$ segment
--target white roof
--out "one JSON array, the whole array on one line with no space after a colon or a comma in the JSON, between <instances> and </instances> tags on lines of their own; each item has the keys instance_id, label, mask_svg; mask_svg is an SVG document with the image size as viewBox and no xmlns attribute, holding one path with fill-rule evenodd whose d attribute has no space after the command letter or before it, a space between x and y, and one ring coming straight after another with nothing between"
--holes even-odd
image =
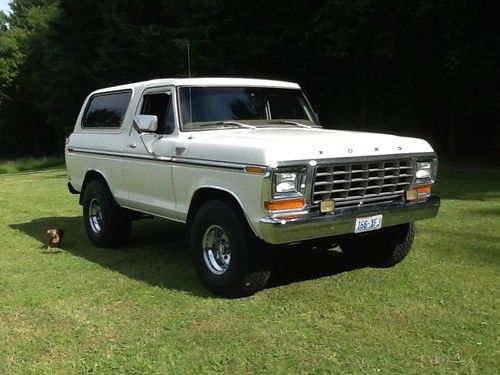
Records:
<instances>
[{"instance_id":1,"label":"white roof","mask_svg":"<svg viewBox=\"0 0 500 375\"><path fill-rule=\"evenodd\" d=\"M130 89L141 89L146 87L167 86L197 86L202 87L211 86L228 87L232 86L255 87L285 88L292 89L300 89L300 86L296 83L282 81L244 78L168 78L166 79L158 79L133 83L117 86L105 88L93 92L93 94L97 93Z\"/></svg>"}]
</instances>

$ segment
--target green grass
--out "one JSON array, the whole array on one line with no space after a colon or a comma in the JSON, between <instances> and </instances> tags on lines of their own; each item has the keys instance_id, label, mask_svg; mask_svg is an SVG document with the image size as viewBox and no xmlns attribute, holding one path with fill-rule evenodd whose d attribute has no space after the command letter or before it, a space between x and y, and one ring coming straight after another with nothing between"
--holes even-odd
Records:
<instances>
[{"instance_id":1,"label":"green grass","mask_svg":"<svg viewBox=\"0 0 500 375\"><path fill-rule=\"evenodd\" d=\"M404 262L391 269L351 269L338 252L309 253L283 252L276 255L279 265L267 289L249 298L234 300L216 298L204 290L192 269L182 234L182 226L155 219L135 223L132 243L124 249L108 250L91 247L85 235L78 198L66 192L66 173L62 168L35 172L0 175L0 373L13 374L126 373L191 374L292 373L496 374L500 365L500 316L499 312L500 248L500 174L498 170L442 170L435 190L444 198L438 218L417 223L417 237L412 252ZM44 251L45 231L52 226L66 229L62 250L53 253Z\"/></svg>"},{"instance_id":2,"label":"green grass","mask_svg":"<svg viewBox=\"0 0 500 375\"><path fill-rule=\"evenodd\" d=\"M35 158L24 158L12 160L4 160L0 159L0 174L8 174L26 171L44 169L59 166L64 164L64 157L50 156L49 157Z\"/></svg>"}]
</instances>

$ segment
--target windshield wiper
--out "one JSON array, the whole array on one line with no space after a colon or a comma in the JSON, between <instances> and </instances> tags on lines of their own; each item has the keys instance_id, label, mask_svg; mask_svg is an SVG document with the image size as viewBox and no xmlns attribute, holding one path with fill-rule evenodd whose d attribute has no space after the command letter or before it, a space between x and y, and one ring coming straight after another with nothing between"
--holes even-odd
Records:
<instances>
[{"instance_id":1,"label":"windshield wiper","mask_svg":"<svg viewBox=\"0 0 500 375\"><path fill-rule=\"evenodd\" d=\"M303 124L299 122L286 120L272 120L274 121L269 121L270 124L277 124L292 125L304 128L309 128L318 127L320 126L314 125L314 126Z\"/></svg>"},{"instance_id":2,"label":"windshield wiper","mask_svg":"<svg viewBox=\"0 0 500 375\"><path fill-rule=\"evenodd\" d=\"M221 126L236 126L241 128L250 129L256 129L256 127L251 125L245 124L240 122L232 121L218 121L216 122L208 122L193 126L194 127L200 127Z\"/></svg>"}]
</instances>

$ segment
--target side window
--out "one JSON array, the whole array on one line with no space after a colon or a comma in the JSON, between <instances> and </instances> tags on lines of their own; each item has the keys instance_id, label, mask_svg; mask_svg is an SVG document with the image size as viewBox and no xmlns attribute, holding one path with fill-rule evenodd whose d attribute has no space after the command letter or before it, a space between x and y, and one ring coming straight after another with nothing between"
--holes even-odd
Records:
<instances>
[{"instance_id":1,"label":"side window","mask_svg":"<svg viewBox=\"0 0 500 375\"><path fill-rule=\"evenodd\" d=\"M156 115L158 119L158 128L157 133L164 134L171 134L174 130L174 119L172 103L172 97L171 93L157 93L153 94L145 94L140 114L151 115Z\"/></svg>"},{"instance_id":2,"label":"side window","mask_svg":"<svg viewBox=\"0 0 500 375\"><path fill-rule=\"evenodd\" d=\"M110 93L96 95L91 98L83 117L82 123L82 127L87 128L119 128L121 124L131 99L132 92L130 89L129 91L125 91Z\"/></svg>"}]
</instances>

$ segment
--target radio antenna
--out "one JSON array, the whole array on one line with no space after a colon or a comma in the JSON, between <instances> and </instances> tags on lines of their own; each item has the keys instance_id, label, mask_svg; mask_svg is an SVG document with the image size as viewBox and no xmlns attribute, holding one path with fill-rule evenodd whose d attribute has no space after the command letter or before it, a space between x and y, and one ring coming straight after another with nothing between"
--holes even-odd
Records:
<instances>
[{"instance_id":1,"label":"radio antenna","mask_svg":"<svg viewBox=\"0 0 500 375\"><path fill-rule=\"evenodd\" d=\"M187 43L187 55L188 71L188 77L191 78L191 66L190 49L190 43Z\"/></svg>"},{"instance_id":2,"label":"radio antenna","mask_svg":"<svg viewBox=\"0 0 500 375\"><path fill-rule=\"evenodd\" d=\"M191 67L190 48L190 44L188 41L187 46L187 55L188 73L188 77L191 78ZM192 90L191 86L189 86L189 110L190 118L189 122L192 122L192 93L191 89Z\"/></svg>"}]
</instances>

